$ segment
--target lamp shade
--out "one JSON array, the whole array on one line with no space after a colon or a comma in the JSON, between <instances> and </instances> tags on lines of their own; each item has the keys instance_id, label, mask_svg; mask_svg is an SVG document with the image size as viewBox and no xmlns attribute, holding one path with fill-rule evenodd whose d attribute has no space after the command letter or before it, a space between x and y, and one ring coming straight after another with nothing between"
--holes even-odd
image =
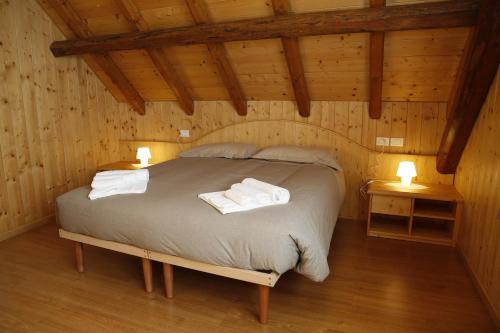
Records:
<instances>
[{"instance_id":1,"label":"lamp shade","mask_svg":"<svg viewBox=\"0 0 500 333\"><path fill-rule=\"evenodd\" d=\"M141 160L143 159L147 159L151 158L151 153L149 148L147 147L141 147L137 149L137 153L136 158Z\"/></svg>"},{"instance_id":2,"label":"lamp shade","mask_svg":"<svg viewBox=\"0 0 500 333\"><path fill-rule=\"evenodd\" d=\"M416 170L414 162L407 161L403 161L399 163L399 164L397 172L397 176L401 178L401 182L402 184L407 186L411 185L412 178L416 176L417 176Z\"/></svg>"},{"instance_id":3,"label":"lamp shade","mask_svg":"<svg viewBox=\"0 0 500 333\"><path fill-rule=\"evenodd\" d=\"M417 176L416 170L414 162L406 161L402 161L404 162L400 162L398 167L397 174L398 177L413 177Z\"/></svg>"}]
</instances>

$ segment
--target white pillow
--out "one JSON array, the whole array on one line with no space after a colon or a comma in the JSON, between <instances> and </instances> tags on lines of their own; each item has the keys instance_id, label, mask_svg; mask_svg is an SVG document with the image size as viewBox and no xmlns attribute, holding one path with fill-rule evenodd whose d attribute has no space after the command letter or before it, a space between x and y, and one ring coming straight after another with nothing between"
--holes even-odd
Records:
<instances>
[{"instance_id":1,"label":"white pillow","mask_svg":"<svg viewBox=\"0 0 500 333\"><path fill-rule=\"evenodd\" d=\"M342 171L342 169L338 163L336 156L326 149L306 147L290 146L274 146L263 149L251 157L255 159L275 160L305 163L314 163L328 166L336 170Z\"/></svg>"},{"instance_id":2,"label":"white pillow","mask_svg":"<svg viewBox=\"0 0 500 333\"><path fill-rule=\"evenodd\" d=\"M251 144L235 143L218 143L216 144L210 144L202 145L180 153L179 156L182 157L221 157L233 159L244 159L249 158L256 153L260 149L255 145Z\"/></svg>"}]
</instances>

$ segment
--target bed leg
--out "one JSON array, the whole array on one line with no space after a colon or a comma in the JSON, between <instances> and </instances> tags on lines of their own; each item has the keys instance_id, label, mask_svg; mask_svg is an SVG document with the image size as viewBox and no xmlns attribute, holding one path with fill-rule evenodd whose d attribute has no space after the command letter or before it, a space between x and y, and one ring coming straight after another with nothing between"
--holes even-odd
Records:
<instances>
[{"instance_id":1,"label":"bed leg","mask_svg":"<svg viewBox=\"0 0 500 333\"><path fill-rule=\"evenodd\" d=\"M80 273L84 272L83 253L83 244L80 242L75 242L75 251L76 267L78 272Z\"/></svg>"},{"instance_id":2,"label":"bed leg","mask_svg":"<svg viewBox=\"0 0 500 333\"><path fill-rule=\"evenodd\" d=\"M173 298L173 266L167 263L163 263L164 285L165 283L165 294L167 298Z\"/></svg>"},{"instance_id":3,"label":"bed leg","mask_svg":"<svg viewBox=\"0 0 500 333\"><path fill-rule=\"evenodd\" d=\"M270 286L260 285L258 285L259 293L259 319L260 323L265 324L267 323L268 319L269 297Z\"/></svg>"},{"instance_id":4,"label":"bed leg","mask_svg":"<svg viewBox=\"0 0 500 333\"><path fill-rule=\"evenodd\" d=\"M145 258L141 258L142 260L142 264L144 279L145 286L145 290L149 293L153 291L153 286L152 267L152 263L150 259Z\"/></svg>"}]
</instances>

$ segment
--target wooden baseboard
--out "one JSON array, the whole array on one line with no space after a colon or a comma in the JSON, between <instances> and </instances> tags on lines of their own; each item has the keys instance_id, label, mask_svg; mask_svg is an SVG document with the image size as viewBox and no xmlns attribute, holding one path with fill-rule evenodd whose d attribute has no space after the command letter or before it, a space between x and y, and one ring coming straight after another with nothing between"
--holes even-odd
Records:
<instances>
[{"instance_id":1,"label":"wooden baseboard","mask_svg":"<svg viewBox=\"0 0 500 333\"><path fill-rule=\"evenodd\" d=\"M456 248L463 263L475 287L479 294L481 299L485 305L497 328L500 332L500 314L495 308L490 300L488 295L483 288L476 274L470 265L465 255L462 250L461 246L457 243Z\"/></svg>"},{"instance_id":2,"label":"wooden baseboard","mask_svg":"<svg viewBox=\"0 0 500 333\"><path fill-rule=\"evenodd\" d=\"M2 234L0 234L0 242L5 240L19 235L33 229L41 226L51 221L53 221L54 217L54 215L49 215L36 221L32 223L26 224L12 230L10 230Z\"/></svg>"}]
</instances>

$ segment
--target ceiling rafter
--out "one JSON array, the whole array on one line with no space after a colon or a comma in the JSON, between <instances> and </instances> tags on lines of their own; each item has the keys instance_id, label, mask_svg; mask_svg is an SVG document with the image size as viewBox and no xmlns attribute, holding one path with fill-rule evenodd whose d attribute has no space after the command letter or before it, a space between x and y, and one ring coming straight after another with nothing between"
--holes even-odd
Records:
<instances>
[{"instance_id":1,"label":"ceiling rafter","mask_svg":"<svg viewBox=\"0 0 500 333\"><path fill-rule=\"evenodd\" d=\"M247 100L237 77L232 67L228 57L226 49L223 43L208 43L206 45L217 68L225 87L229 94L233 104L238 114L242 116L247 115ZM196 24L206 24L211 22L205 2L205 0L185 0L185 1Z\"/></svg>"},{"instance_id":2,"label":"ceiling rafter","mask_svg":"<svg viewBox=\"0 0 500 333\"><path fill-rule=\"evenodd\" d=\"M454 1L381 7L377 8L367 8L287 15L219 23L214 23L157 30L108 35L91 38L76 40L56 41L51 44L51 51L56 57L93 52L100 52L180 45L206 44L210 43L319 35L384 31L391 31L471 26L476 23L478 8L477 0L459 0Z\"/></svg>"},{"instance_id":3,"label":"ceiling rafter","mask_svg":"<svg viewBox=\"0 0 500 333\"><path fill-rule=\"evenodd\" d=\"M370 91L369 98L370 98L369 105L369 114L371 118L378 119L381 117L382 99L383 75L384 49L385 32L370 32L370 48L369 69L370 73L369 90ZM370 6L375 8L377 7L385 7L385 0L370 0Z\"/></svg>"},{"instance_id":4,"label":"ceiling rafter","mask_svg":"<svg viewBox=\"0 0 500 333\"><path fill-rule=\"evenodd\" d=\"M156 48L146 48L146 51L160 74L167 83L175 95L180 106L187 115L192 115L194 112L194 102L191 94L171 63L168 60L162 49ZM116 0L123 13L129 22L133 24L136 29L142 32L146 32L150 30L149 24L144 19L138 8L135 4L133 0Z\"/></svg>"},{"instance_id":5,"label":"ceiling rafter","mask_svg":"<svg viewBox=\"0 0 500 333\"><path fill-rule=\"evenodd\" d=\"M447 124L444 131L437 157L437 171L447 174L455 173L468 140L488 94L491 85L496 75L500 61L500 2L496 0L482 0L476 26L470 35L457 76L456 81L449 100L447 114Z\"/></svg>"},{"instance_id":6,"label":"ceiling rafter","mask_svg":"<svg viewBox=\"0 0 500 333\"><path fill-rule=\"evenodd\" d=\"M300 53L299 41L297 37L286 37L281 38L283 49L293 87L295 98L300 115L307 118L310 114L310 97L304 73L304 70ZM291 9L289 0L272 0L272 3L275 15L280 16L291 14Z\"/></svg>"},{"instance_id":7,"label":"ceiling rafter","mask_svg":"<svg viewBox=\"0 0 500 333\"><path fill-rule=\"evenodd\" d=\"M99 66L111 80L114 85L118 88L126 100L136 112L142 115L145 114L145 104L144 100L113 60L110 55L105 52L99 52L101 53L88 55L90 62ZM93 36L85 21L84 22L68 1L56 0L48 0L48 4L54 9L59 16L78 38L88 38Z\"/></svg>"}]
</instances>

